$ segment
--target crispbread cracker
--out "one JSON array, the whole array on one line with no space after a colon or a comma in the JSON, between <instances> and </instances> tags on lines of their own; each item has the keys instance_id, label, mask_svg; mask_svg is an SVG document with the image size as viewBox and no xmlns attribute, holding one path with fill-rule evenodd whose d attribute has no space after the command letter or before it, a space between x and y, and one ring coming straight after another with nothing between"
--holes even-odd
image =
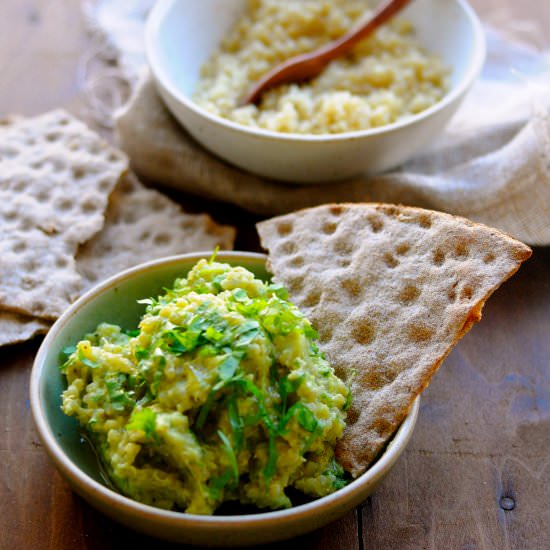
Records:
<instances>
[{"instance_id":1,"label":"crispbread cracker","mask_svg":"<svg viewBox=\"0 0 550 550\"><path fill-rule=\"evenodd\" d=\"M337 456L345 468L355 476L361 474L375 458L407 414L415 398L426 386L449 351L480 317L484 302L499 285L514 273L531 252L527 246L496 230L464 219L433 211L382 204L333 204L304 210L262 222L257 225L262 244L269 252L269 266L277 281L287 286L290 297L305 313L319 333L321 347L339 375L352 383L353 403L348 415L348 423L344 436L337 446Z\"/></svg>"},{"instance_id":2,"label":"crispbread cracker","mask_svg":"<svg viewBox=\"0 0 550 550\"><path fill-rule=\"evenodd\" d=\"M146 187L137 180L133 174L129 173L122 177L111 195L103 229L79 249L76 260L62 251L55 252L55 247L61 243L57 240L49 240L41 231L34 229L26 233L28 238L24 247L20 245L16 251L3 251L4 263L0 263L0 276L7 278L6 285L15 288L38 284L35 280L45 277L46 281L41 285L45 292L43 301L33 304L37 311L44 309L47 301L59 299L55 287L62 280L67 293L56 307L62 308L67 300L71 301L96 283L122 270L142 262L164 256L194 251L232 248L235 235L235 228L217 224L206 214L186 214L178 205L162 194ZM50 325L45 319L0 310L0 346L25 341L38 334L46 333ZM19 264L19 269L3 272L3 266ZM41 258L47 263L40 262L40 254L44 247L49 247L49 253ZM53 288L49 287L51 275L54 271ZM18 254L20 258L9 258L12 253Z\"/></svg>"},{"instance_id":3,"label":"crispbread cracker","mask_svg":"<svg viewBox=\"0 0 550 550\"><path fill-rule=\"evenodd\" d=\"M34 227L11 236L4 230L0 240L0 301L4 309L54 320L79 294L81 289L81 277L76 271L75 262L70 249L61 239L49 236Z\"/></svg>"},{"instance_id":4,"label":"crispbread cracker","mask_svg":"<svg viewBox=\"0 0 550 550\"><path fill-rule=\"evenodd\" d=\"M8 345L23 342L30 339L39 334L45 334L48 330L51 324L44 320L36 318L24 316L14 313L0 311L0 346Z\"/></svg>"},{"instance_id":5,"label":"crispbread cracker","mask_svg":"<svg viewBox=\"0 0 550 550\"><path fill-rule=\"evenodd\" d=\"M78 295L81 289L80 277L74 268L74 257L78 245L86 241L102 228L108 197L120 176L127 168L127 159L123 154L111 147L82 123L64 111L56 110L34 118L10 118L0 122L0 217L3 225L0 240L0 308L51 319L56 318Z\"/></svg>"},{"instance_id":6,"label":"crispbread cracker","mask_svg":"<svg viewBox=\"0 0 550 550\"><path fill-rule=\"evenodd\" d=\"M232 249L236 231L233 227L218 225L207 214L190 214L183 212L179 206L161 193L147 188L132 174L128 174L119 183L111 197L103 230L81 248L77 256L78 269L85 279L85 288L122 270L156 258L195 251L212 250L217 246L223 249Z\"/></svg>"}]
</instances>

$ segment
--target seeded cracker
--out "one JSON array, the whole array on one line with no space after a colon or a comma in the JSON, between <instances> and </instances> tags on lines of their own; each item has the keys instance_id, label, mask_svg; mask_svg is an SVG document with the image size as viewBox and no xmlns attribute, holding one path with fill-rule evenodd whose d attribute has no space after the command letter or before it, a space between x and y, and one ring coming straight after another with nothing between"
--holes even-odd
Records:
<instances>
[{"instance_id":1,"label":"seeded cracker","mask_svg":"<svg viewBox=\"0 0 550 550\"><path fill-rule=\"evenodd\" d=\"M307 315L320 334L320 346L340 376L352 382L353 405L348 414L348 426L337 448L337 455L343 466L355 476L360 475L373 461L407 414L416 396L424 389L443 360L457 342L480 318L484 302L499 285L513 274L532 253L527 246L494 229L446 214L421 209L379 204L342 204L317 207L274 218L257 224L262 244L269 252L269 265L275 279L287 286L291 298Z\"/></svg>"},{"instance_id":2,"label":"seeded cracker","mask_svg":"<svg viewBox=\"0 0 550 550\"><path fill-rule=\"evenodd\" d=\"M178 205L162 194L141 184L133 174L127 174L119 183L111 197L103 230L81 248L77 256L77 266L86 281L86 288L122 270L143 262L166 256L196 251L211 251L218 246L222 249L232 249L235 236L235 228L215 224L207 214L186 214Z\"/></svg>"},{"instance_id":3,"label":"seeded cracker","mask_svg":"<svg viewBox=\"0 0 550 550\"><path fill-rule=\"evenodd\" d=\"M78 245L88 240L102 228L108 197L120 176L127 168L127 161L124 155L111 147L83 124L64 111L56 110L34 118L17 118L0 121L0 217L2 229L0 240L0 308L48 319L55 319L80 293L82 286L81 278L75 267L74 258Z\"/></svg>"}]
</instances>

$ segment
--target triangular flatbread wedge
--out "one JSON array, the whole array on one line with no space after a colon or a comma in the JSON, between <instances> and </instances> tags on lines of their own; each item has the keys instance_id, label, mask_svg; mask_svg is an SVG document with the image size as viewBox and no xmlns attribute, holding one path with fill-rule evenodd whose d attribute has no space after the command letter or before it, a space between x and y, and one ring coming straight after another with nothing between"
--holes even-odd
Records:
<instances>
[{"instance_id":1,"label":"triangular flatbread wedge","mask_svg":"<svg viewBox=\"0 0 550 550\"><path fill-rule=\"evenodd\" d=\"M348 415L348 426L337 448L337 456L345 468L354 476L360 475L373 461L407 414L416 396L424 389L443 360L458 341L481 316L482 307L492 292L516 271L531 254L529 247L497 230L467 220L442 213L414 208L382 204L333 204L303 210L261 222L257 226L262 245L269 251L268 267L276 280L288 288L291 300L303 310L319 333L321 347L339 375L352 383L353 403Z\"/></svg>"}]
</instances>

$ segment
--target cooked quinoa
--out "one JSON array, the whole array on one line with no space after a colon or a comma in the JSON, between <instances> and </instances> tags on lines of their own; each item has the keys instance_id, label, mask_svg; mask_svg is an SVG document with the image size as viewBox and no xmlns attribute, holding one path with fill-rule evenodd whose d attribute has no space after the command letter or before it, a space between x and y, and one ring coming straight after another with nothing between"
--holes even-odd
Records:
<instances>
[{"instance_id":1,"label":"cooked quinoa","mask_svg":"<svg viewBox=\"0 0 550 550\"><path fill-rule=\"evenodd\" d=\"M112 484L128 497L153 506L199 514L212 514L224 501L237 501L263 508L285 508L292 505L287 489L291 487L311 497L322 497L346 485L347 479L333 452L337 440L344 432L346 411L352 399L348 387L337 376L316 345L317 334L299 310L288 301L285 289L256 278L251 271L212 261L200 260L192 270L161 296L145 300L148 305L137 330L129 332L105 322L75 345L64 350L67 360L61 367L69 384L63 394L62 411L77 418L86 436L94 445Z\"/></svg>"},{"instance_id":2,"label":"cooked quinoa","mask_svg":"<svg viewBox=\"0 0 550 550\"><path fill-rule=\"evenodd\" d=\"M382 126L423 111L441 99L448 88L449 71L437 56L428 53L416 42L413 25L402 19L396 19L356 46L350 54L331 63L320 76L308 83L282 85L267 92L259 105L238 106L239 101L252 83L276 65L294 55L310 51L341 36L370 11L366 0L248 0L246 11L212 57L204 66L194 99L199 105L212 113L238 123L277 132L307 134L340 133Z\"/></svg>"}]
</instances>

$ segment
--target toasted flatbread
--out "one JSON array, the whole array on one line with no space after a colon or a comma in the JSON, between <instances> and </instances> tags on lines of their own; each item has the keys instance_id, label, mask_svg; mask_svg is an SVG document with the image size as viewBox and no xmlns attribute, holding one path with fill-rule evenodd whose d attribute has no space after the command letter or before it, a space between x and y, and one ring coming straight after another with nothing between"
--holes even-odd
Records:
<instances>
[{"instance_id":1,"label":"toasted flatbread","mask_svg":"<svg viewBox=\"0 0 550 550\"><path fill-rule=\"evenodd\" d=\"M105 224L100 232L79 248L75 261L72 257L54 265L37 263L25 265L30 271L17 274L24 282L42 273L49 278L49 273L55 271L58 277L71 278L75 268L79 275L77 281L79 294L117 272L148 260L187 252L212 250L218 246L223 250L232 248L235 236L235 228L217 224L207 214L190 214L185 212L174 202L158 191L146 187L129 171L121 177L109 199L109 205L105 213ZM0 346L21 342L29 339L38 334L45 334L52 323L40 318L0 310ZM38 231L30 243L23 250L32 255L40 253L40 246L52 246Z\"/></svg>"},{"instance_id":2,"label":"toasted flatbread","mask_svg":"<svg viewBox=\"0 0 550 550\"><path fill-rule=\"evenodd\" d=\"M497 230L443 213L415 208L381 204L333 204L303 210L262 222L257 225L262 244L269 252L268 266L276 280L288 288L290 297L305 313L319 333L320 346L340 376L351 383L353 402L344 436L337 445L337 458L354 477L360 475L372 463L409 411L415 398L426 386L450 350L481 316L482 307L493 291L516 271L531 254L529 247Z\"/></svg>"},{"instance_id":3,"label":"toasted flatbread","mask_svg":"<svg viewBox=\"0 0 550 550\"><path fill-rule=\"evenodd\" d=\"M223 249L232 248L235 235L234 228L215 224L208 215L185 214L179 206L157 191L148 189L129 173L127 157L70 114L62 110L55 110L32 118L14 116L0 119L0 327L0 345L19 342L46 331L54 320L80 295L92 285L122 269L152 258L196 250L212 250L216 245Z\"/></svg>"},{"instance_id":4,"label":"toasted flatbread","mask_svg":"<svg viewBox=\"0 0 550 550\"><path fill-rule=\"evenodd\" d=\"M236 232L233 227L216 224L207 214L192 214L184 212L179 205L158 191L146 187L131 173L127 173L120 181L111 196L105 218L105 225L102 231L81 247L76 258L78 270L84 278L84 290L122 270L150 260L172 255L198 251L213 250L218 246L223 250L232 249Z\"/></svg>"},{"instance_id":5,"label":"toasted flatbread","mask_svg":"<svg viewBox=\"0 0 550 550\"><path fill-rule=\"evenodd\" d=\"M0 121L0 255L0 308L25 315L54 320L81 293L81 277L76 271L74 258L78 245L88 240L102 228L109 195L127 166L126 156L112 147L81 122L65 111L55 110L33 118L13 118Z\"/></svg>"}]
</instances>

